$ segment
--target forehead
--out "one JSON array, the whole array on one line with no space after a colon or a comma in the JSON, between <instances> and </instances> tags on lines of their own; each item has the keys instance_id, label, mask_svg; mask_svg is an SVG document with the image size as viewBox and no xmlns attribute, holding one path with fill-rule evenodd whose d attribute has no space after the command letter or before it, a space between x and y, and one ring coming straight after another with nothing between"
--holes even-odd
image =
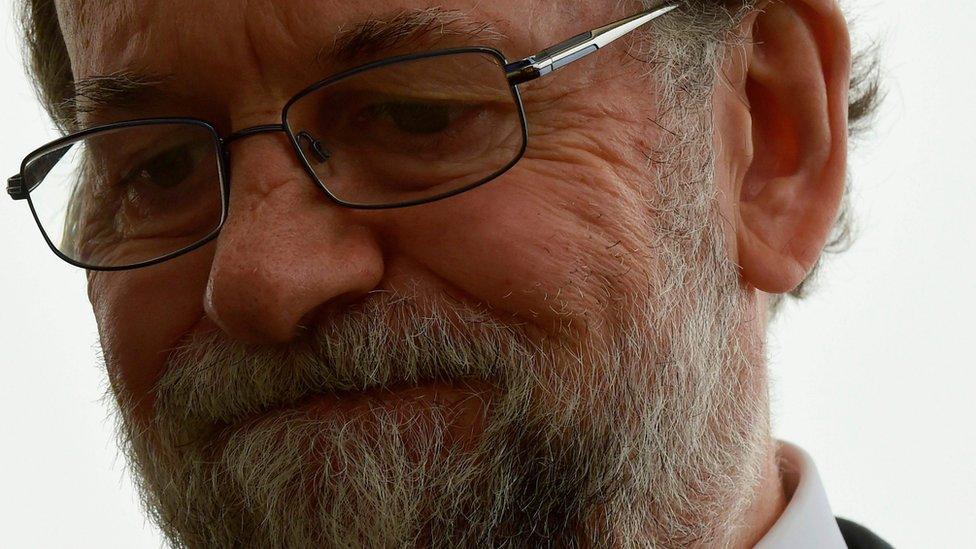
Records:
<instances>
[{"instance_id":1,"label":"forehead","mask_svg":"<svg viewBox=\"0 0 976 549\"><path fill-rule=\"evenodd\" d=\"M126 119L165 116L189 116L210 120L223 131L280 110L290 97L311 83L343 69L386 56L449 47L475 45L495 46L510 59L519 59L567 37L611 20L610 3L597 0L574 0L553 3L542 0L386 0L379 2L328 0L56 0L75 83L74 107L79 127ZM405 35L385 33L398 22L419 32ZM349 59L336 58L336 52L357 54ZM385 41L397 47L372 47ZM376 35L373 40L359 40L364 35Z\"/></svg>"},{"instance_id":2,"label":"forehead","mask_svg":"<svg viewBox=\"0 0 976 549\"><path fill-rule=\"evenodd\" d=\"M366 20L386 22L400 15L427 11L452 18L451 25L435 29L459 45L486 43L494 34L494 44L511 58L523 57L550 40L564 38L563 33L583 30L579 21L598 20L593 4L607 4L590 0L551 3L540 0L448 0L442 1L392 0L381 2L354 2L335 0L57 0L58 12L76 79L127 71L132 69L177 72L181 67L190 70L245 70L261 68L265 75L292 70L322 57L337 36ZM440 18L431 17L431 25L440 25Z\"/></svg>"}]
</instances>

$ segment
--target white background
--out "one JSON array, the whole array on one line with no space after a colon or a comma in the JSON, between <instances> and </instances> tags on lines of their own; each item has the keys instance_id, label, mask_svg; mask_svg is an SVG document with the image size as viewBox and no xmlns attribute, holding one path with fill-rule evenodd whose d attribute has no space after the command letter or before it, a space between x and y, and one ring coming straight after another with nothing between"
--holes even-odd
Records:
<instances>
[{"instance_id":1,"label":"white background","mask_svg":"<svg viewBox=\"0 0 976 549\"><path fill-rule=\"evenodd\" d=\"M863 522L897 547L976 547L976 362L972 355L976 307L976 183L972 174L976 148L976 61L972 58L976 4L966 0L943 0L936 5L903 0L856 4L857 33L882 39L888 99L876 130L853 154L854 200L860 235L853 249L829 261L816 292L805 302L789 305L770 331L774 426L777 436L797 443L814 455L836 514ZM144 518L115 444L109 406L99 401L106 383L99 363L96 328L87 299L84 272L61 262L46 248L24 202L0 199L0 547L158 547L161 538ZM0 14L0 122L0 175L16 173L22 156L51 137L49 125L24 79L9 3Z\"/></svg>"}]
</instances>

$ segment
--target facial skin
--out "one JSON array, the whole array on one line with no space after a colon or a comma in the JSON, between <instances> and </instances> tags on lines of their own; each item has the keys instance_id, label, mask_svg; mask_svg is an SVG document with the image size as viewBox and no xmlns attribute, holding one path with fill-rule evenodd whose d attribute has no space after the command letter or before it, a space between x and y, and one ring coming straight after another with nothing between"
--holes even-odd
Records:
<instances>
[{"instance_id":1,"label":"facial skin","mask_svg":"<svg viewBox=\"0 0 976 549\"><path fill-rule=\"evenodd\" d=\"M783 506L766 417L762 338L767 292L788 292L813 268L836 213L843 185L848 51L843 18L829 0L795 0L746 18L741 33L756 40L728 59L713 98L711 138L681 148L647 118L662 120L660 89L619 44L522 89L531 131L527 154L509 173L476 190L426 206L382 211L354 211L333 205L308 179L282 133L254 136L232 145L230 213L219 238L201 249L155 267L112 273L89 272L89 288L109 374L137 460L164 455L141 470L164 478L206 477L199 461L220 456L239 470L220 479L230 487L212 502L201 493L182 514L147 496L174 534L194 546L191 524L215 520L221 510L240 514L209 534L211 543L282 545L309 538L311 522L261 531L258 519L321 506L328 496L356 494L343 504L377 521L366 529L313 533L325 541L414 542L448 545L451 540L532 542L532 536L512 524L537 520L549 534L626 543L747 545L761 537ZM279 121L280 106L298 89L344 67L314 61L337 30L356 20L429 5L406 0L376 6L311 0L231 2L64 2L58 8L76 79L133 70L165 74L179 101L83 121L89 125L124 118L176 115L210 119L222 133ZM474 21L490 21L504 36L494 44L513 59L628 14L599 3L451 2L443 5ZM516 515L497 493L536 502L560 494L557 481L526 465L508 486L501 477L521 461L545 457L570 471L601 454L633 459L634 474L623 473L604 506L590 503L567 515ZM359 466L375 457L377 474L395 463L404 478L393 488L344 485L343 468ZM713 175L693 157L649 164L645 153L667 149L698 154L714 146ZM446 477L485 495L430 518L451 492ZM711 419L700 425L701 456L678 426L700 408ZM498 507L497 516L466 525L459 521L485 500ZM345 391L296 410L289 407L312 389ZM404 501L423 487L434 496L405 512ZM412 349L401 342L418 331L439 336ZM181 454L172 448L186 436L211 437ZM275 486L263 475L275 467L297 483ZM680 179L707 176L705 190L681 190ZM354 390L367 385L371 375L400 392ZM437 47L492 42L455 35ZM332 507L338 519L314 524L347 524L349 516ZM251 495L265 505L254 510L238 500ZM642 476L656 464L668 474ZM696 505L678 509L679 494ZM355 339L383 333L387 341Z\"/></svg>"}]
</instances>

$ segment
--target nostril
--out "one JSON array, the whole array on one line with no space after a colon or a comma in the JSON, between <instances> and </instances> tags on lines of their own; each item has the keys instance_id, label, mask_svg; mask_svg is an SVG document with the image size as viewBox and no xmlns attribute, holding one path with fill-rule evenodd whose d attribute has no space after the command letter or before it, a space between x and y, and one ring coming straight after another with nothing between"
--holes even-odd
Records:
<instances>
[{"instance_id":1,"label":"nostril","mask_svg":"<svg viewBox=\"0 0 976 549\"><path fill-rule=\"evenodd\" d=\"M306 131L302 131L296 135L300 145L304 145L311 151L313 156L321 163L325 163L333 154L321 144L321 142Z\"/></svg>"}]
</instances>

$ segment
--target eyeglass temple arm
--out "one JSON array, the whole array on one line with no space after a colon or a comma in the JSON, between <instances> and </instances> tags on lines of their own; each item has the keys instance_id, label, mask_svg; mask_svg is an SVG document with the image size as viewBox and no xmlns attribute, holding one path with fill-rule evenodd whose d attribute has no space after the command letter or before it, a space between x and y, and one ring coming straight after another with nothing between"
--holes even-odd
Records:
<instances>
[{"instance_id":1,"label":"eyeglass temple arm","mask_svg":"<svg viewBox=\"0 0 976 549\"><path fill-rule=\"evenodd\" d=\"M505 65L506 75L512 86L538 78L595 52L643 25L679 7L679 3L671 3L580 34L542 50L524 59Z\"/></svg>"}]
</instances>

